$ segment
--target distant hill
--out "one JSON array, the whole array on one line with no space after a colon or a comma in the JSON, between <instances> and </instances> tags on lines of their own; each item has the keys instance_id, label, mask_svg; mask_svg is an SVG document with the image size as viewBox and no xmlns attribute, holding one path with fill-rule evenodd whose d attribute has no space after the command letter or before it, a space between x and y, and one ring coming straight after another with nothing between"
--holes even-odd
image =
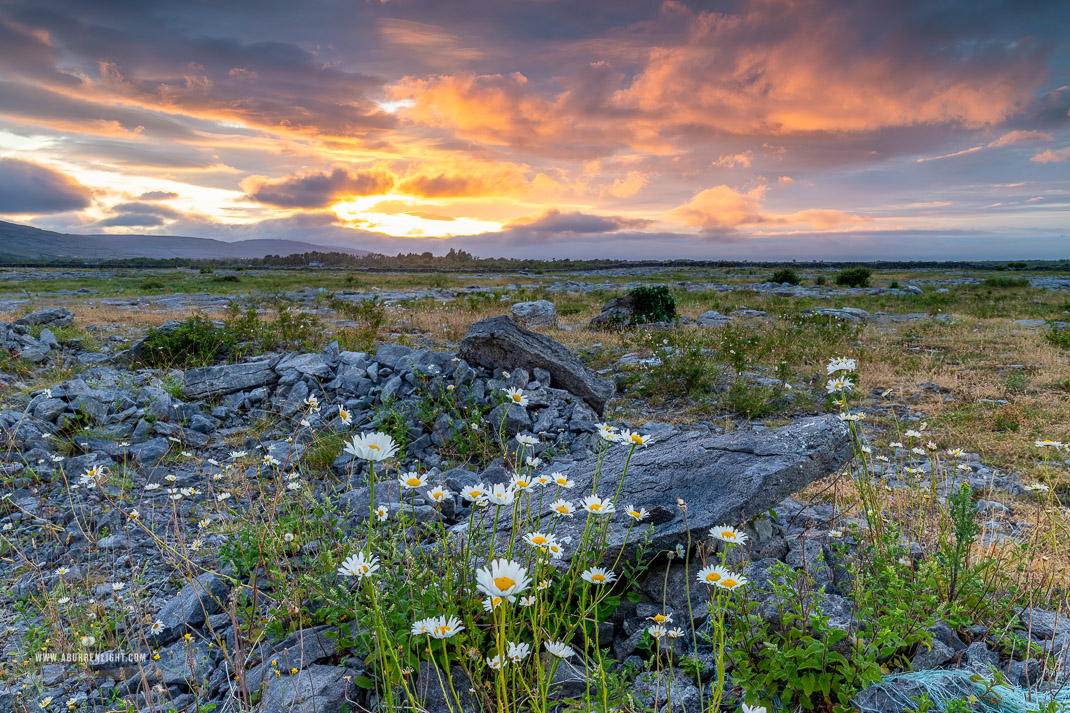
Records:
<instances>
[{"instance_id":1,"label":"distant hill","mask_svg":"<svg viewBox=\"0 0 1070 713\"><path fill-rule=\"evenodd\" d=\"M205 238L146 235L77 235L53 232L0 220L0 262L15 262L29 260L71 259L91 261L132 258L174 258L197 259L259 258L269 255L287 255L311 252L341 252L357 256L368 255L369 251L320 245L292 240L258 239L229 242Z\"/></svg>"}]
</instances>

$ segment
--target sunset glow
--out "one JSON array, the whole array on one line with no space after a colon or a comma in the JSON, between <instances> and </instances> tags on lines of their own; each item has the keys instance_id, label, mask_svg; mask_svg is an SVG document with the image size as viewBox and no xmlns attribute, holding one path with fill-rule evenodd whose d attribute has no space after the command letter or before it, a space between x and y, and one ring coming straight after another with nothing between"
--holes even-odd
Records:
<instances>
[{"instance_id":1,"label":"sunset glow","mask_svg":"<svg viewBox=\"0 0 1070 713\"><path fill-rule=\"evenodd\" d=\"M0 218L63 232L189 235L222 239L279 238L384 252L465 249L483 256L901 259L1070 256L1070 49L1066 3L947 4L816 0L735 0L717 6L679 1L569 3L562 0L470 3L310 1L301 5L140 3L135 11L111 4L65 0L13 0L0 5Z\"/></svg>"}]
</instances>

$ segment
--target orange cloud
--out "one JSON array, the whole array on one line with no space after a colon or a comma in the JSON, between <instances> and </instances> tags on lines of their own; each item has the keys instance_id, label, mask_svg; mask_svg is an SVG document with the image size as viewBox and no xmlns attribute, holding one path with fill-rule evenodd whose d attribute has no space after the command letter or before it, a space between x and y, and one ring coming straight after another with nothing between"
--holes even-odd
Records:
<instances>
[{"instance_id":1,"label":"orange cloud","mask_svg":"<svg viewBox=\"0 0 1070 713\"><path fill-rule=\"evenodd\" d=\"M830 209L811 209L785 214L763 213L761 203L767 189L762 185L742 194L726 185L719 185L696 194L688 203L669 211L669 216L686 225L704 230L730 230L746 226L767 225L783 226L804 225L823 230L853 224L869 222L868 218Z\"/></svg>"},{"instance_id":2,"label":"orange cloud","mask_svg":"<svg viewBox=\"0 0 1070 713\"><path fill-rule=\"evenodd\" d=\"M1050 149L1033 156L1030 160L1037 163L1053 163L1062 162L1070 159L1070 146L1062 149L1052 150Z\"/></svg>"},{"instance_id":3,"label":"orange cloud","mask_svg":"<svg viewBox=\"0 0 1070 713\"><path fill-rule=\"evenodd\" d=\"M523 193L528 189L525 166L509 163L456 162L441 168L420 168L419 172L399 180L397 189L400 193L431 198L497 196L516 195Z\"/></svg>"},{"instance_id":4,"label":"orange cloud","mask_svg":"<svg viewBox=\"0 0 1070 713\"><path fill-rule=\"evenodd\" d=\"M989 147L998 147L1031 141L1044 140L1050 140L1054 137L1050 133L1036 130L1014 130L1003 135L988 144Z\"/></svg>"}]
</instances>

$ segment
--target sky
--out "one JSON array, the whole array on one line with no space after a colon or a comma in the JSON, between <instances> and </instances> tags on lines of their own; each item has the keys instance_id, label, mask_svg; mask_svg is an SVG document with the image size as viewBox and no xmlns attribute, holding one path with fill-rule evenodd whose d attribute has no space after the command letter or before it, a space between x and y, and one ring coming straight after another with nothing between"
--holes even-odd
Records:
<instances>
[{"instance_id":1,"label":"sky","mask_svg":"<svg viewBox=\"0 0 1070 713\"><path fill-rule=\"evenodd\" d=\"M1070 2L1019 0L743 0L702 2L611 0L0 0L0 219L62 232L197 236L229 240L280 238L393 253L462 249L485 257L900 260L1070 258Z\"/></svg>"}]
</instances>

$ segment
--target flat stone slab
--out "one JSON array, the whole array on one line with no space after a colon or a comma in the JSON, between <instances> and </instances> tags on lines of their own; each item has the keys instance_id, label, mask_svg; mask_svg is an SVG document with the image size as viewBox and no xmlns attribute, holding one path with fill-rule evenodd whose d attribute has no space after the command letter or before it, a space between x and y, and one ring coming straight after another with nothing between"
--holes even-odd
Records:
<instances>
[{"instance_id":1,"label":"flat stone slab","mask_svg":"<svg viewBox=\"0 0 1070 713\"><path fill-rule=\"evenodd\" d=\"M634 558L649 525L654 524L647 555L687 543L687 527L676 500L680 497L688 506L688 523L694 540L704 540L710 527L723 524L737 526L750 517L762 514L808 484L835 472L853 457L853 449L847 425L834 415L800 419L784 427L762 431L739 431L719 436L696 432L677 433L635 451L622 485L619 480L630 448L620 445L613 446L602 462L596 495L612 501L620 483L620 491L608 536L603 562L613 563L623 547L623 558ZM551 517L549 505L554 499L554 489L548 487L542 498L539 527L548 532L553 520L558 520L552 532L560 541L571 536L572 544L566 547L566 558L573 554L583 532L587 513L579 507L574 517ZM556 496L576 504L592 492L599 459L590 457L563 471L576 485ZM629 518L623 511L628 506L642 507L651 513L651 518L632 527L628 539ZM499 537L507 537L507 524L499 529Z\"/></svg>"}]
</instances>

